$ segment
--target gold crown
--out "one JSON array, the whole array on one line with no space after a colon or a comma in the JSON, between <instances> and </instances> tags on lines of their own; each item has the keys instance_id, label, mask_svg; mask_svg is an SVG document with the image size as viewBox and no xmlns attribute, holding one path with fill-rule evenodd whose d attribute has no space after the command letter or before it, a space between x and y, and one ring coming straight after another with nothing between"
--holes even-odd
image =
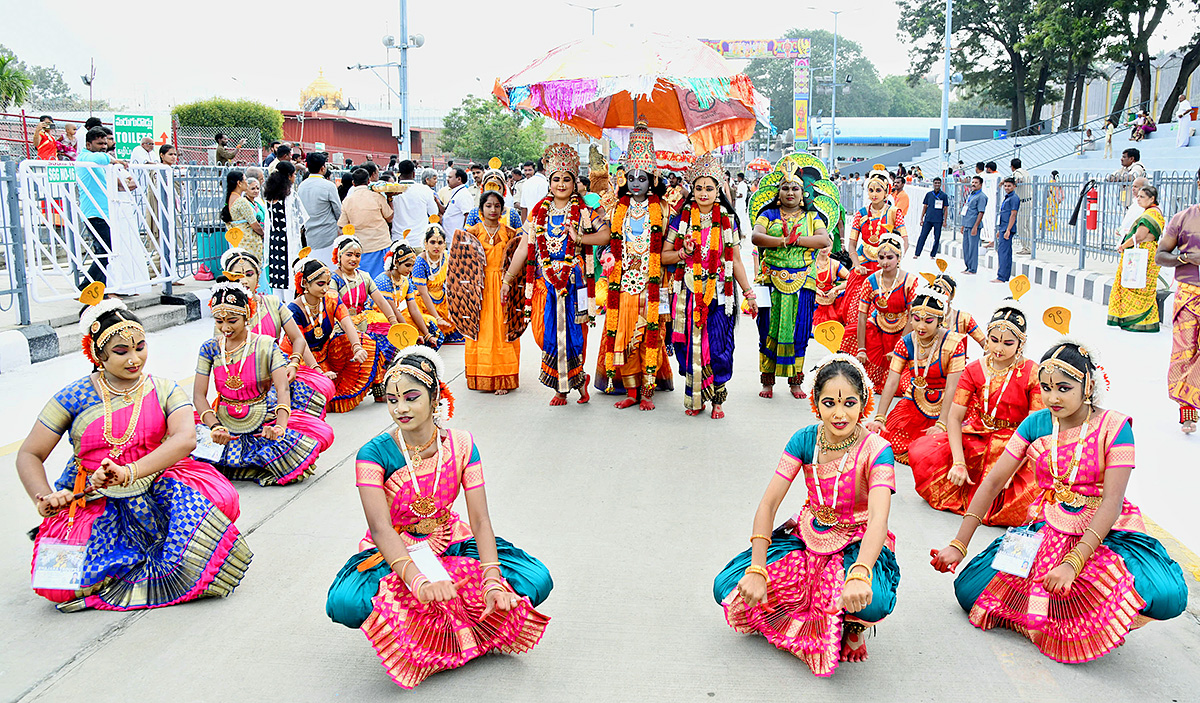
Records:
<instances>
[{"instance_id":1,"label":"gold crown","mask_svg":"<svg viewBox=\"0 0 1200 703\"><path fill-rule=\"evenodd\" d=\"M548 146L543 155L543 165L547 178L560 171L568 172L573 176L577 176L579 169L579 157L577 151L569 145L564 143L556 143Z\"/></svg>"},{"instance_id":2,"label":"gold crown","mask_svg":"<svg viewBox=\"0 0 1200 703\"><path fill-rule=\"evenodd\" d=\"M628 171L640 170L654 175L657 170L657 162L655 152L653 136L645 119L639 119L636 126L631 132L625 157L621 161Z\"/></svg>"},{"instance_id":3,"label":"gold crown","mask_svg":"<svg viewBox=\"0 0 1200 703\"><path fill-rule=\"evenodd\" d=\"M719 154L714 151L705 154L697 158L693 164L688 169L686 177L688 182L694 184L699 178L706 177L712 178L719 185L721 184L724 171Z\"/></svg>"}]
</instances>

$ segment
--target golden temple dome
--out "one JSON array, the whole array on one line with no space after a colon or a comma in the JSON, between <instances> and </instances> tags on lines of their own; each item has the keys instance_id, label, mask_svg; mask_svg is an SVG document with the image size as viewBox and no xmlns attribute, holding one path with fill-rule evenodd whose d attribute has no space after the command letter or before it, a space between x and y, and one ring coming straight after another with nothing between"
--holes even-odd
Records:
<instances>
[{"instance_id":1,"label":"golden temple dome","mask_svg":"<svg viewBox=\"0 0 1200 703\"><path fill-rule=\"evenodd\" d=\"M327 111L337 111L344 101L342 91L324 77L323 69L321 69L317 78L310 83L300 94L300 107L303 108L316 98L324 98L324 105L319 109Z\"/></svg>"}]
</instances>

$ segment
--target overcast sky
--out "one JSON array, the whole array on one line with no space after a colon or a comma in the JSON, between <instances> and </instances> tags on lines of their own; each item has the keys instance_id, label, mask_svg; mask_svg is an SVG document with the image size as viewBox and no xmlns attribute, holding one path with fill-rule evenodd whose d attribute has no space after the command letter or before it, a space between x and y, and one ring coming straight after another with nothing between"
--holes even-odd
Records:
<instances>
[{"instance_id":1,"label":"overcast sky","mask_svg":"<svg viewBox=\"0 0 1200 703\"><path fill-rule=\"evenodd\" d=\"M93 57L96 63L96 95L133 110L164 114L172 104L215 95L256 99L282 109L297 109L300 91L322 70L352 100L371 106L385 100L388 88L369 71L347 71L347 65L386 62L381 36L399 33L399 0L251 2L244 0L209 0L203 3L125 1L96 16L94 3L62 0L6 13L2 42L28 63L58 66L74 90L87 96L79 78ZM426 46L409 52L412 107L443 111L456 106L466 93L488 94L495 78L512 75L552 47L589 33L591 13L559 0L519 0L500 3L471 0L411 0L408 32L424 34ZM596 12L597 34L630 28L707 38L766 39L793 26L833 30L833 17L826 9L804 9L803 2L704 0L665 2L643 0ZM906 72L908 50L897 36L898 7L886 0L849 0L838 22L839 35L858 41L883 74ZM1151 49L1172 49L1187 40L1192 30L1179 22L1163 21L1164 30ZM612 5L609 0L580 0L579 5Z\"/></svg>"}]
</instances>

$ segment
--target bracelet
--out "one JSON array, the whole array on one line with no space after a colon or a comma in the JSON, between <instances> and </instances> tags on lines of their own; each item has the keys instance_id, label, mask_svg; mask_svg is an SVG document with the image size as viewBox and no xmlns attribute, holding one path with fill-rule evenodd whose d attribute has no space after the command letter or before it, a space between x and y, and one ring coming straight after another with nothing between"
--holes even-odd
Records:
<instances>
[{"instance_id":1,"label":"bracelet","mask_svg":"<svg viewBox=\"0 0 1200 703\"><path fill-rule=\"evenodd\" d=\"M857 352L862 353L866 353L866 351L867 351L865 347L859 347L857 350Z\"/></svg>"},{"instance_id":2,"label":"bracelet","mask_svg":"<svg viewBox=\"0 0 1200 703\"><path fill-rule=\"evenodd\" d=\"M958 550L965 557L967 554L967 545L961 541L956 538L950 541L949 546L954 548Z\"/></svg>"},{"instance_id":3,"label":"bracelet","mask_svg":"<svg viewBox=\"0 0 1200 703\"><path fill-rule=\"evenodd\" d=\"M874 419L875 422L878 422L882 424L886 424L886 417L883 415L877 415Z\"/></svg>"},{"instance_id":4,"label":"bracelet","mask_svg":"<svg viewBox=\"0 0 1200 703\"><path fill-rule=\"evenodd\" d=\"M361 343L357 343L352 345L352 350L356 351L364 349L364 347Z\"/></svg>"},{"instance_id":5,"label":"bracelet","mask_svg":"<svg viewBox=\"0 0 1200 703\"><path fill-rule=\"evenodd\" d=\"M846 577L845 582L847 584L851 581L857 580L862 581L869 586L871 585L871 581L866 577L860 574L853 574L853 573Z\"/></svg>"},{"instance_id":6,"label":"bracelet","mask_svg":"<svg viewBox=\"0 0 1200 703\"><path fill-rule=\"evenodd\" d=\"M389 568L390 566L394 572L395 570L395 566L397 562L406 561L410 562L412 561L411 557L406 555L398 558L389 563ZM407 568L407 563L404 567ZM403 576L401 573L401 579Z\"/></svg>"},{"instance_id":7,"label":"bracelet","mask_svg":"<svg viewBox=\"0 0 1200 703\"><path fill-rule=\"evenodd\" d=\"M855 568L861 568L866 570L865 580L869 583L873 580L873 570L864 563L855 561L846 573L852 575Z\"/></svg>"},{"instance_id":8,"label":"bracelet","mask_svg":"<svg viewBox=\"0 0 1200 703\"><path fill-rule=\"evenodd\" d=\"M943 431L947 431L947 425L942 421L940 420L936 422L934 427ZM963 462L960 462L955 464L957 465Z\"/></svg>"},{"instance_id":9,"label":"bracelet","mask_svg":"<svg viewBox=\"0 0 1200 703\"><path fill-rule=\"evenodd\" d=\"M1085 528L1085 532L1089 532L1093 534L1097 538L1098 542L1097 547L1103 542L1103 538L1092 528L1088 527L1089 528Z\"/></svg>"},{"instance_id":10,"label":"bracelet","mask_svg":"<svg viewBox=\"0 0 1200 703\"><path fill-rule=\"evenodd\" d=\"M499 584L494 584L484 589L482 594L484 598L487 594L493 591L507 592L507 589L503 586Z\"/></svg>"},{"instance_id":11,"label":"bracelet","mask_svg":"<svg viewBox=\"0 0 1200 703\"><path fill-rule=\"evenodd\" d=\"M215 431L218 429L224 430L227 432L229 431L223 425L219 423L215 423L215 424L209 427L210 432Z\"/></svg>"},{"instance_id":12,"label":"bracelet","mask_svg":"<svg viewBox=\"0 0 1200 703\"><path fill-rule=\"evenodd\" d=\"M217 416L214 410L210 408L202 413L201 412L200 419L201 423L203 423L205 415L212 413L216 419Z\"/></svg>"},{"instance_id":13,"label":"bracelet","mask_svg":"<svg viewBox=\"0 0 1200 703\"><path fill-rule=\"evenodd\" d=\"M1069 565L1077 576L1082 570L1085 562L1081 556L1077 553L1075 549L1072 549L1062 560L1061 564Z\"/></svg>"},{"instance_id":14,"label":"bracelet","mask_svg":"<svg viewBox=\"0 0 1200 703\"><path fill-rule=\"evenodd\" d=\"M429 579L422 573L418 573L409 585L409 590L419 599L420 587L429 583Z\"/></svg>"},{"instance_id":15,"label":"bracelet","mask_svg":"<svg viewBox=\"0 0 1200 703\"><path fill-rule=\"evenodd\" d=\"M772 538L770 536L759 534L754 534L750 539L752 545L754 541L760 539L766 541L768 546L773 542Z\"/></svg>"},{"instance_id":16,"label":"bracelet","mask_svg":"<svg viewBox=\"0 0 1200 703\"><path fill-rule=\"evenodd\" d=\"M760 575L763 579L769 583L769 574L764 566L751 565L745 569L744 573L747 575L754 573Z\"/></svg>"},{"instance_id":17,"label":"bracelet","mask_svg":"<svg viewBox=\"0 0 1200 703\"><path fill-rule=\"evenodd\" d=\"M132 485L138 479L138 469L136 461L131 461L126 465L127 473L127 478L123 485L127 487Z\"/></svg>"},{"instance_id":18,"label":"bracelet","mask_svg":"<svg viewBox=\"0 0 1200 703\"><path fill-rule=\"evenodd\" d=\"M971 512L965 512L963 518L970 517L975 518L982 526L983 522L983 518L976 514Z\"/></svg>"},{"instance_id":19,"label":"bracelet","mask_svg":"<svg viewBox=\"0 0 1200 703\"><path fill-rule=\"evenodd\" d=\"M960 467L966 468L966 464L965 461L956 461L952 463L952 468L962 466Z\"/></svg>"},{"instance_id":20,"label":"bracelet","mask_svg":"<svg viewBox=\"0 0 1200 703\"><path fill-rule=\"evenodd\" d=\"M287 413L290 418L291 411L290 407L282 404L278 404L272 408L272 412L276 414L281 411L283 411Z\"/></svg>"}]
</instances>

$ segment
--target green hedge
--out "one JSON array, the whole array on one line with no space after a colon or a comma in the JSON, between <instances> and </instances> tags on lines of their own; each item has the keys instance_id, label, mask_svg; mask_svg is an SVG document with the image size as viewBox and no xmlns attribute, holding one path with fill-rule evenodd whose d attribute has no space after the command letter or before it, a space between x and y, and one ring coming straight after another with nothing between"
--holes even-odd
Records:
<instances>
[{"instance_id":1,"label":"green hedge","mask_svg":"<svg viewBox=\"0 0 1200 703\"><path fill-rule=\"evenodd\" d=\"M231 100L220 97L176 105L171 113L181 126L207 127L229 130L236 127L257 128L260 132L264 144L283 138L283 114L276 109L257 102L246 100Z\"/></svg>"}]
</instances>

